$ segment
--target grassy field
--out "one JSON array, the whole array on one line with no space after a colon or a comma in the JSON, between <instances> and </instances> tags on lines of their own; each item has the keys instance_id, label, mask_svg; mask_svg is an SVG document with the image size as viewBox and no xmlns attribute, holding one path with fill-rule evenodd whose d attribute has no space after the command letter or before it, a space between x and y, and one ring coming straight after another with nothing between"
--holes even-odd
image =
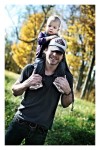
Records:
<instances>
[{"instance_id":1,"label":"grassy field","mask_svg":"<svg viewBox=\"0 0 100 150\"><path fill-rule=\"evenodd\" d=\"M63 107L59 104L58 108L57 109L55 118L54 123L52 128L49 132L45 142L45 145L95 145L95 105L92 103L88 102L84 100L76 99L75 102L74 107L74 111L71 111L71 106L68 108L61 108ZM12 95L11 88L12 84L15 82L19 75L16 74L11 72L5 71L5 129L6 129L17 109L21 100L21 97L15 97Z\"/></svg>"}]
</instances>

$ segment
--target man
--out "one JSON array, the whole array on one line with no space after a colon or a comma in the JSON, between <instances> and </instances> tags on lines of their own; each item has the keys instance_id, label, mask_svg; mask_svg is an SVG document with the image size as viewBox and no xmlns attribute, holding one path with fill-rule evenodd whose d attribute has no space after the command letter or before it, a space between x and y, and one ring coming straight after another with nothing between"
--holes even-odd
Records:
<instances>
[{"instance_id":1,"label":"man","mask_svg":"<svg viewBox=\"0 0 100 150\"><path fill-rule=\"evenodd\" d=\"M66 78L61 76L56 77L56 72L60 69L59 66L60 62L63 60L66 48L66 44L64 39L57 37L59 38L52 39L49 44L48 48L45 51L45 61L42 62L40 66L40 74L34 74L32 73L34 69L34 64L30 64L25 67L22 72L21 75L20 79L18 79L15 83L12 88L13 94L16 96L22 95L24 92L24 97L19 108L15 115L13 120L8 129L6 134L5 143L7 145L17 145L21 144L22 140L25 139L25 145L43 145L49 128L50 130L51 128L55 113L60 97L61 95L61 103L63 107L68 107L73 101L73 80L72 75L68 72L66 72ZM38 86L42 81L43 83L43 87L35 90L30 90L29 86ZM59 91L58 87L63 90L63 94Z\"/></svg>"}]
</instances>

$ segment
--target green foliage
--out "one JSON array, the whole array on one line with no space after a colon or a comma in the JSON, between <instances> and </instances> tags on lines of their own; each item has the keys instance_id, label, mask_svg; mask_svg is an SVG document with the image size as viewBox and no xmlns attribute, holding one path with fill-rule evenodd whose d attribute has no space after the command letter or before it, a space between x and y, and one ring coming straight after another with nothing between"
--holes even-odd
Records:
<instances>
[{"instance_id":1,"label":"green foliage","mask_svg":"<svg viewBox=\"0 0 100 150\"><path fill-rule=\"evenodd\" d=\"M48 135L46 140L46 144L51 145L94 145L95 143L95 116L94 104L86 101L85 100L77 99L75 102L75 106L74 111L71 112L71 108L64 109L60 106L58 106L58 108L56 112L56 114L53 126L52 131L50 131Z\"/></svg>"},{"instance_id":2,"label":"green foliage","mask_svg":"<svg viewBox=\"0 0 100 150\"><path fill-rule=\"evenodd\" d=\"M6 122L5 123L5 127L8 127L8 125L10 122L19 104L19 97L14 97L12 94L11 88L13 84L18 77L18 75L14 73L7 71L5 73L5 107L6 105L5 110L5 118Z\"/></svg>"},{"instance_id":3,"label":"green foliage","mask_svg":"<svg viewBox=\"0 0 100 150\"><path fill-rule=\"evenodd\" d=\"M54 123L52 128L49 132L45 142L45 145L95 145L95 107L93 103L85 101L86 100L76 99L75 102L74 111L71 111L71 106L68 108L61 108L63 107L59 104L58 108L57 109L55 118ZM9 72L6 71L5 80L5 95L6 99L5 106L5 118L6 122L5 124L5 128L7 128L11 120L14 115L17 108L20 102L20 98L18 97L14 97L11 92L11 87L12 85L18 77L16 74Z\"/></svg>"},{"instance_id":4,"label":"green foliage","mask_svg":"<svg viewBox=\"0 0 100 150\"><path fill-rule=\"evenodd\" d=\"M8 39L7 38L9 37L6 37L5 42L6 40L5 47L5 69L6 69L10 71L16 72L16 73L20 72L20 68L18 66L12 58L11 44L12 44L10 40Z\"/></svg>"}]
</instances>

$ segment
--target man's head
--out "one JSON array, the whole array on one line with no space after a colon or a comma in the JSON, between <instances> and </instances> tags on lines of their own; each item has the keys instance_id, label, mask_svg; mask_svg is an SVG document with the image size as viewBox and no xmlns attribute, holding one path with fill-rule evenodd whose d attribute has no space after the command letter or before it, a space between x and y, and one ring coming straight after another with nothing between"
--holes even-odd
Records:
<instances>
[{"instance_id":1,"label":"man's head","mask_svg":"<svg viewBox=\"0 0 100 150\"><path fill-rule=\"evenodd\" d=\"M52 39L49 44L48 49L46 51L46 59L49 64L53 65L57 65L61 62L64 57L65 52L66 48L66 43L64 39L59 37Z\"/></svg>"},{"instance_id":2,"label":"man's head","mask_svg":"<svg viewBox=\"0 0 100 150\"><path fill-rule=\"evenodd\" d=\"M60 18L56 15L52 16L50 16L47 21L46 28L46 30L47 34L51 35L58 34L59 30L60 30L61 22Z\"/></svg>"}]
</instances>

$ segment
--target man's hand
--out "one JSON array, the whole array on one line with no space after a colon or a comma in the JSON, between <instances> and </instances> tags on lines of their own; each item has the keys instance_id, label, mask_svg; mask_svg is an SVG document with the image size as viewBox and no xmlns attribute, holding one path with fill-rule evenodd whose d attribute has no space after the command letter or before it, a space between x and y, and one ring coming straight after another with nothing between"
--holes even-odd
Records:
<instances>
[{"instance_id":1,"label":"man's hand","mask_svg":"<svg viewBox=\"0 0 100 150\"><path fill-rule=\"evenodd\" d=\"M70 93L71 91L71 89L68 82L66 78L62 77L57 77L54 82L55 82L55 84L63 90L66 95Z\"/></svg>"},{"instance_id":2,"label":"man's hand","mask_svg":"<svg viewBox=\"0 0 100 150\"><path fill-rule=\"evenodd\" d=\"M14 96L18 96L23 94L23 92L25 92L27 88L33 85L36 85L41 83L42 81L42 77L38 74L32 74L28 79L21 83L20 83L18 79L12 87L12 91Z\"/></svg>"},{"instance_id":3,"label":"man's hand","mask_svg":"<svg viewBox=\"0 0 100 150\"><path fill-rule=\"evenodd\" d=\"M42 81L42 77L38 74L33 74L25 81L26 87L34 86L35 85L39 85Z\"/></svg>"},{"instance_id":4,"label":"man's hand","mask_svg":"<svg viewBox=\"0 0 100 150\"><path fill-rule=\"evenodd\" d=\"M56 85L60 87L64 92L65 93L62 93L61 99L61 103L64 108L68 107L72 102L73 101L73 97L72 94L71 89L68 82L66 78L62 77L57 77L54 82L56 83Z\"/></svg>"}]
</instances>

